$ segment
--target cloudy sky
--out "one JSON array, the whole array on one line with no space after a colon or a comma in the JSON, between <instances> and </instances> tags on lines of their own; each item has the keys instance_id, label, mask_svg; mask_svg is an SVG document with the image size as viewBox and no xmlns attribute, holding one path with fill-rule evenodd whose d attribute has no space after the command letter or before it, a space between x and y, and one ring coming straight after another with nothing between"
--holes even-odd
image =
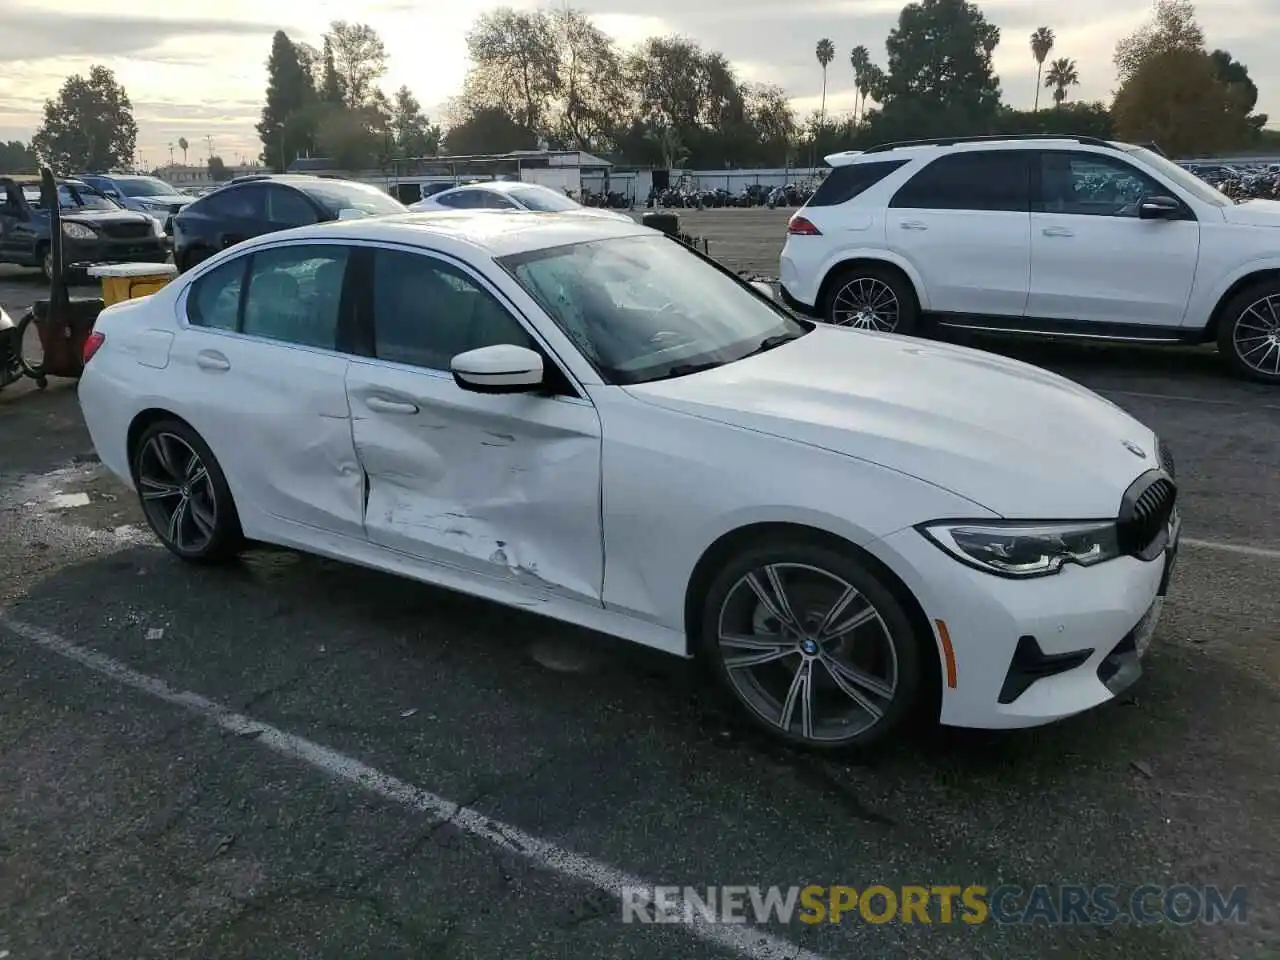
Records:
<instances>
[{"instance_id":1,"label":"cloudy sky","mask_svg":"<svg viewBox=\"0 0 1280 960\"><path fill-rule=\"evenodd\" d=\"M369 23L384 37L390 58L385 90L408 84L429 109L437 109L457 90L466 69L465 32L478 13L503 4L474 0L414 4L411 0L311 0L305 3L220 0L208 8L159 0L122 0L105 6L96 0L61 0L56 6L34 0L0 0L0 140L28 139L38 122L41 105L68 75L100 62L113 69L133 100L141 153L148 165L168 161L168 144L186 136L192 159L203 159L212 148L230 163L259 151L253 126L261 105L271 33L282 27L293 38L315 43L332 18ZM901 0L648 0L581 0L571 4L592 14L601 27L626 46L653 34L681 33L726 53L745 79L782 84L803 113L817 106L822 77L812 54L818 37L831 37L840 53L832 67L828 108L837 111L849 107L847 51L859 42L868 46L877 62L884 63L884 40L902 5ZM1075 58L1083 82L1075 98L1108 98L1115 85L1110 59L1115 41L1141 23L1151 10L1150 0L1075 0L1067 4L1040 0L982 0L982 9L1003 32L995 60L1008 103L1031 106L1035 69L1026 40L1035 26L1050 25L1058 35L1054 55ZM1280 120L1280 59L1273 55L1280 37L1280 0L1200 0L1197 10L1211 45L1228 49L1248 66L1261 91L1259 108ZM507 6L538 6L538 0L515 0Z\"/></svg>"}]
</instances>

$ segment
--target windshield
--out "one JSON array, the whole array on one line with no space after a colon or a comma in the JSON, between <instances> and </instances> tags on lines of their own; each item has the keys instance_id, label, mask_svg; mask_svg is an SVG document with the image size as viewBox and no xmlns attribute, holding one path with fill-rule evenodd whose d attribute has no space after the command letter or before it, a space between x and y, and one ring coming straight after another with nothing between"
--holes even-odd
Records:
<instances>
[{"instance_id":1,"label":"windshield","mask_svg":"<svg viewBox=\"0 0 1280 960\"><path fill-rule=\"evenodd\" d=\"M581 209L581 205L567 196L548 188L533 186L527 186L514 189L510 191L510 195L526 208L537 211L548 212L565 212Z\"/></svg>"},{"instance_id":2,"label":"windshield","mask_svg":"<svg viewBox=\"0 0 1280 960\"><path fill-rule=\"evenodd\" d=\"M806 333L811 329L670 237L656 235L597 240L514 255L498 261L542 307L610 384L633 384L680 375L731 362Z\"/></svg>"},{"instance_id":3,"label":"windshield","mask_svg":"<svg viewBox=\"0 0 1280 960\"><path fill-rule=\"evenodd\" d=\"M1167 159L1144 147L1126 148L1128 153L1144 162L1151 169L1161 174L1176 185L1202 202L1218 207L1233 205L1234 201L1199 177Z\"/></svg>"},{"instance_id":4,"label":"windshield","mask_svg":"<svg viewBox=\"0 0 1280 960\"><path fill-rule=\"evenodd\" d=\"M377 188L363 184L348 182L324 182L316 185L308 184L301 188L309 195L336 216L347 214L374 216L409 212L407 207Z\"/></svg>"},{"instance_id":5,"label":"windshield","mask_svg":"<svg viewBox=\"0 0 1280 960\"><path fill-rule=\"evenodd\" d=\"M136 178L121 178L116 181L118 188L123 195L131 197L173 196L179 192L172 186L157 178L144 177Z\"/></svg>"},{"instance_id":6,"label":"windshield","mask_svg":"<svg viewBox=\"0 0 1280 960\"><path fill-rule=\"evenodd\" d=\"M82 186L74 186L65 183L58 184L59 210L118 210L118 206L106 197ZM41 189L39 185L25 185L22 192L30 205L41 206Z\"/></svg>"}]
</instances>

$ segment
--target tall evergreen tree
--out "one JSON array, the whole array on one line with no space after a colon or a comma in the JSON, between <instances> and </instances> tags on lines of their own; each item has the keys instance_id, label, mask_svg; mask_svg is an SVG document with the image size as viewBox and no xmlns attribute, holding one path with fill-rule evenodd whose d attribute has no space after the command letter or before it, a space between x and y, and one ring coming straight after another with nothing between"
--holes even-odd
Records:
<instances>
[{"instance_id":1,"label":"tall evergreen tree","mask_svg":"<svg viewBox=\"0 0 1280 960\"><path fill-rule=\"evenodd\" d=\"M313 136L313 111L316 95L310 73L301 60L296 47L283 31L277 31L273 38L271 53L267 63L268 85L261 118L256 128L263 145L262 161L276 171L283 171L299 155L311 151Z\"/></svg>"}]
</instances>

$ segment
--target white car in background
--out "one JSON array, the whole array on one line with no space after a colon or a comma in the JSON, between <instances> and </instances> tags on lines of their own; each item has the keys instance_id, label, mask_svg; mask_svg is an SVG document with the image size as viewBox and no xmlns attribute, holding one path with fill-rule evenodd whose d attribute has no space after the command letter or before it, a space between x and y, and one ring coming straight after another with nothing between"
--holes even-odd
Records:
<instances>
[{"instance_id":1,"label":"white car in background","mask_svg":"<svg viewBox=\"0 0 1280 960\"><path fill-rule=\"evenodd\" d=\"M1152 431L1106 400L1055 374L981 351L817 324L791 315L749 284L676 240L633 222L535 213L461 212L333 222L259 236L215 255L151 296L104 309L89 339L78 398L101 461L136 492L155 535L177 556L197 563L231 559L250 539L332 557L496 601L683 656L700 656L755 723L790 742L831 749L885 739L917 707L952 725L993 728L1038 725L1100 705L1133 681L1160 612L1179 538L1173 465Z\"/></svg>"},{"instance_id":2,"label":"white car in background","mask_svg":"<svg viewBox=\"0 0 1280 960\"><path fill-rule=\"evenodd\" d=\"M450 188L409 205L410 211L419 212L489 209L494 210L524 210L548 213L575 213L631 222L635 220L627 214L617 210L585 206L563 193L540 184L517 181L490 181Z\"/></svg>"},{"instance_id":3,"label":"white car in background","mask_svg":"<svg viewBox=\"0 0 1280 960\"><path fill-rule=\"evenodd\" d=\"M791 219L780 261L781 295L791 307L834 323L911 334L935 327L998 333L1154 344L1214 343L1235 374L1280 386L1280 201L1232 199L1175 163L1144 147L1086 137L993 136L891 144L826 157L833 168L813 197Z\"/></svg>"}]
</instances>

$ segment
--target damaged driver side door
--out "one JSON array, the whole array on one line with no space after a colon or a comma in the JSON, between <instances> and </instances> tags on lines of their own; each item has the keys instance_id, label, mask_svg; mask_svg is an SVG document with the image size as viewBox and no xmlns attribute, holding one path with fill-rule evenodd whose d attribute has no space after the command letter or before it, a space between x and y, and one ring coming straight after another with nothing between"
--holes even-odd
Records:
<instances>
[{"instance_id":1,"label":"damaged driver side door","mask_svg":"<svg viewBox=\"0 0 1280 960\"><path fill-rule=\"evenodd\" d=\"M600 498L601 429L596 408L564 378L563 389L539 394L492 395L467 391L456 384L449 367L453 356L478 347L510 343L539 351L553 382L564 374L490 285L466 266L447 258L404 249L368 248L364 304L372 357L353 358L346 376L355 447L366 478L365 531L371 542L426 561L532 590L600 605L603 568Z\"/></svg>"}]
</instances>

